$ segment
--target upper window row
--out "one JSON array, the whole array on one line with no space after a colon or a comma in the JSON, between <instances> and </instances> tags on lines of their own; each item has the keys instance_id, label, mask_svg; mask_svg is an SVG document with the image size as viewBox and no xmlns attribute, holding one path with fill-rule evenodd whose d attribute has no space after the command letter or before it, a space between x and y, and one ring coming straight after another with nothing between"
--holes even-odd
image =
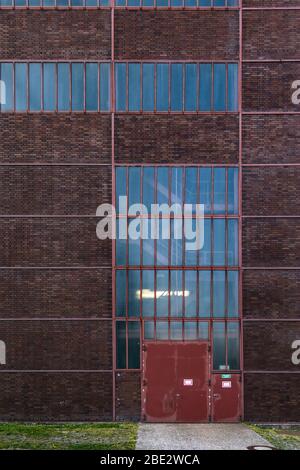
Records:
<instances>
[{"instance_id":1,"label":"upper window row","mask_svg":"<svg viewBox=\"0 0 300 470\"><path fill-rule=\"evenodd\" d=\"M234 112L238 110L238 63L147 63L136 63L116 62L115 67L115 112ZM46 62L42 63L2 62L0 66L1 92L1 112L18 112L35 111L39 112L72 111L108 112L112 110L111 103L111 63L79 62Z\"/></svg>"},{"instance_id":2,"label":"upper window row","mask_svg":"<svg viewBox=\"0 0 300 470\"><path fill-rule=\"evenodd\" d=\"M114 6L119 7L129 7L152 8L192 8L237 7L239 4L239 0L115 0ZM113 4L113 0L0 0L0 7L33 8L41 7L44 8L67 7L82 8L109 7Z\"/></svg>"}]
</instances>

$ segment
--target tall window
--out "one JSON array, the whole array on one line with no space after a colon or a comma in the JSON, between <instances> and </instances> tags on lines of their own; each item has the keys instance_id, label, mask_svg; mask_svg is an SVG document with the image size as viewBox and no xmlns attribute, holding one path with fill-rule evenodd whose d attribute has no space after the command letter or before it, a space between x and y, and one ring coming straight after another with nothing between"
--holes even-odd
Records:
<instances>
[{"instance_id":1,"label":"tall window","mask_svg":"<svg viewBox=\"0 0 300 470\"><path fill-rule=\"evenodd\" d=\"M115 7L156 8L204 8L212 8L237 7L239 4L239 0L115 0ZM0 0L0 8L7 8L11 7L18 8L87 8L105 8L112 6L112 0Z\"/></svg>"},{"instance_id":2,"label":"tall window","mask_svg":"<svg viewBox=\"0 0 300 470\"><path fill-rule=\"evenodd\" d=\"M147 210L141 217L141 235L138 239L122 238L118 232L116 243L115 300L115 315L117 319L117 344L123 344L117 348L117 368L132 368L128 361L132 353L135 357L135 367L139 367L138 343L142 334L144 340L200 340L211 341L213 346L213 366L215 370L239 369L239 266L238 243L238 169L234 167L130 167L116 167L116 186L117 218L123 222L126 216L128 227L136 215L130 209L132 205L142 203ZM162 231L156 239L143 238L143 228L149 228L152 218L149 211L152 204L163 204L204 204L204 245L199 251L187 251L186 240L181 237L176 238L174 231L175 215L169 217L162 211L160 216L167 224L164 229L170 233L170 239L164 239ZM117 203L121 196L126 196L127 205ZM129 331L134 331L135 343L130 340ZM130 350L133 346L135 354ZM194 211L191 217L195 217Z\"/></svg>"}]
</instances>

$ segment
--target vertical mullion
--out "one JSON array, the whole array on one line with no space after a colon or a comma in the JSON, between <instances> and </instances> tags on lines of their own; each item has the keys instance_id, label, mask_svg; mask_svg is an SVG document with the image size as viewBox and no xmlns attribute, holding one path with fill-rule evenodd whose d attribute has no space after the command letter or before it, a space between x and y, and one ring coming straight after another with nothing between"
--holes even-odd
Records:
<instances>
[{"instance_id":1,"label":"vertical mullion","mask_svg":"<svg viewBox=\"0 0 300 470\"><path fill-rule=\"evenodd\" d=\"M168 339L170 339L170 331L171 311L171 268L170 270L171 262L171 244L172 240L171 231L171 216L169 216L169 235L168 256L168 294L169 292L168 301ZM169 207L171 204L171 184L172 182L171 177L172 171L172 167L168 167L168 201Z\"/></svg>"},{"instance_id":2,"label":"vertical mullion","mask_svg":"<svg viewBox=\"0 0 300 470\"><path fill-rule=\"evenodd\" d=\"M183 269L181 269L182 283L183 296L182 297L182 310L183 308L182 315L182 339L184 339L185 330L185 326L184 320L186 316L185 313L185 275L186 271ZM183 267L186 265L185 260L185 220L182 212L181 216L182 224L182 259ZM184 209L185 199L185 183L186 167L183 168L182 177L182 198L181 205Z\"/></svg>"},{"instance_id":3,"label":"vertical mullion","mask_svg":"<svg viewBox=\"0 0 300 470\"><path fill-rule=\"evenodd\" d=\"M200 297L201 293L200 282L200 275L199 270L198 268L197 270L197 280L196 278L197 286L196 308L197 324L197 339L199 339L199 328L200 308ZM200 203L200 169L201 168L197 167L197 177L196 198L196 204ZM196 257L196 262L199 269L200 262L200 257L199 250L197 250ZM202 222L204 223L205 218ZM197 217L197 213L196 211L196 215ZM196 219L196 223L197 225L197 221ZM197 226L196 224L196 228L197 230Z\"/></svg>"},{"instance_id":4,"label":"vertical mullion","mask_svg":"<svg viewBox=\"0 0 300 470\"><path fill-rule=\"evenodd\" d=\"M97 100L98 108L98 112L101 112L101 77L102 68L101 67L101 63L98 62L98 66L97 69L98 73L97 77L97 81L98 95Z\"/></svg>"}]
</instances>

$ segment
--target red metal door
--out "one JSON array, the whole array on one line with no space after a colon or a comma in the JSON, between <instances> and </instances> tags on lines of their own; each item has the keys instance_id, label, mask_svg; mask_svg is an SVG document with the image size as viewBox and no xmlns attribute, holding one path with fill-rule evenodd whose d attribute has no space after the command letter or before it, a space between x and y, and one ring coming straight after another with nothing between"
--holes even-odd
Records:
<instances>
[{"instance_id":1,"label":"red metal door","mask_svg":"<svg viewBox=\"0 0 300 470\"><path fill-rule=\"evenodd\" d=\"M208 342L187 342L169 343L157 342L155 343L145 343L143 355L142 412L144 419L150 422L207 422L209 418L208 387L209 371Z\"/></svg>"},{"instance_id":2,"label":"red metal door","mask_svg":"<svg viewBox=\"0 0 300 470\"><path fill-rule=\"evenodd\" d=\"M214 422L238 422L241 418L241 389L240 374L214 374L212 378L212 395L213 399L212 401L213 405L212 416Z\"/></svg>"}]
</instances>

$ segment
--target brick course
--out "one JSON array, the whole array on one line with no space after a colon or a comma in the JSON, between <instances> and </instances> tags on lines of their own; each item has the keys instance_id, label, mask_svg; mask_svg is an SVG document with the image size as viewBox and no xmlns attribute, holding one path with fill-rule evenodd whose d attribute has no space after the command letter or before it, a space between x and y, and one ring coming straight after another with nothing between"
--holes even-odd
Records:
<instances>
[{"instance_id":1,"label":"brick course","mask_svg":"<svg viewBox=\"0 0 300 470\"><path fill-rule=\"evenodd\" d=\"M116 372L116 421L123 421L132 420L136 421L140 420L141 408L141 375L139 371L135 372L122 372Z\"/></svg>"}]
</instances>

